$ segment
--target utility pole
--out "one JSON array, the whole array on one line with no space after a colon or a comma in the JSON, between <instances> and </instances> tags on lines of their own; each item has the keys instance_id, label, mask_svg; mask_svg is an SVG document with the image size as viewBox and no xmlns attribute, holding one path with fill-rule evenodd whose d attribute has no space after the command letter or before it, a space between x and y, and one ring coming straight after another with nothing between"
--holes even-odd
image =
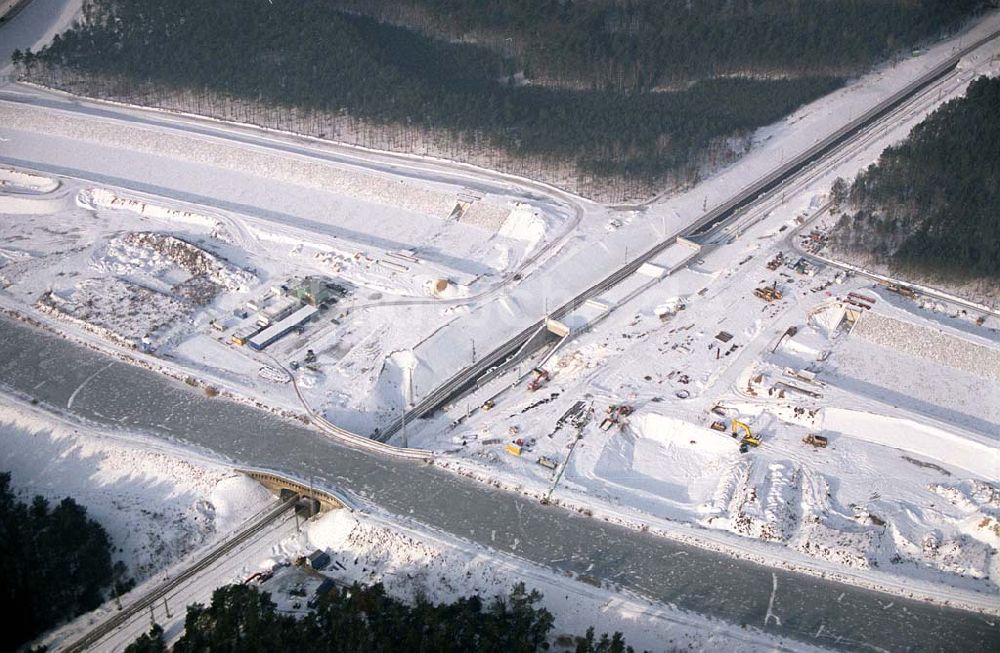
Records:
<instances>
[{"instance_id":1,"label":"utility pole","mask_svg":"<svg viewBox=\"0 0 1000 653\"><path fill-rule=\"evenodd\" d=\"M165 613L167 618L169 619L173 616L170 613L166 597L163 597L163 601Z\"/></svg>"},{"instance_id":2,"label":"utility pole","mask_svg":"<svg viewBox=\"0 0 1000 653\"><path fill-rule=\"evenodd\" d=\"M472 364L474 365L476 362L476 353L475 342L473 338L469 338L472 346Z\"/></svg>"}]
</instances>

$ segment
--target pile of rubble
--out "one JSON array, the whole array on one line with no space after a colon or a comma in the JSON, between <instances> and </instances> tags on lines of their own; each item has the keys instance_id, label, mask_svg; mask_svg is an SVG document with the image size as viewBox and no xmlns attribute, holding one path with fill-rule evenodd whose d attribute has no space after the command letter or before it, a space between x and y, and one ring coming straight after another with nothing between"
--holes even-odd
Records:
<instances>
[{"instance_id":1,"label":"pile of rubble","mask_svg":"<svg viewBox=\"0 0 1000 653\"><path fill-rule=\"evenodd\" d=\"M149 232L132 232L121 237L122 243L140 249L147 249L157 253L193 276L203 276L212 282L233 291L240 292L248 291L250 287L256 280L252 274L234 266L223 260L192 244L173 236L161 233Z\"/></svg>"}]
</instances>

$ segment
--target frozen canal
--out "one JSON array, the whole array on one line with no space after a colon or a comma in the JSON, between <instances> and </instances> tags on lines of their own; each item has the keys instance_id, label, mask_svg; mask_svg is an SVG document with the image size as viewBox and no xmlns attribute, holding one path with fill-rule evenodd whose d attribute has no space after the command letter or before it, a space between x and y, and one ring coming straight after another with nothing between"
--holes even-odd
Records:
<instances>
[{"instance_id":1,"label":"frozen canal","mask_svg":"<svg viewBox=\"0 0 1000 653\"><path fill-rule=\"evenodd\" d=\"M19 394L31 396L58 409L107 426L141 431L212 450L237 462L276 469L353 490L389 510L441 530L559 569L597 576L644 595L692 611L822 645L846 649L996 651L1000 645L1000 626L994 618L924 604L757 565L611 525L493 489L426 465L344 448L320 433L237 403L204 397L201 391L0 317L0 383Z\"/></svg>"}]
</instances>

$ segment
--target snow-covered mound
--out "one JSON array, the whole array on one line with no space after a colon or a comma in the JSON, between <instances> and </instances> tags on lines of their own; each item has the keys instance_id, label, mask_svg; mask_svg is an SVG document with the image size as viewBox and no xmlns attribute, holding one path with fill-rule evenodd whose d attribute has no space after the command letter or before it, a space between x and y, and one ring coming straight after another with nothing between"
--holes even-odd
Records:
<instances>
[{"instance_id":1,"label":"snow-covered mound","mask_svg":"<svg viewBox=\"0 0 1000 653\"><path fill-rule=\"evenodd\" d=\"M110 190L98 188L82 189L77 195L77 203L80 207L91 210L96 210L100 209L129 211L142 216L214 229L222 226L220 222L214 218L188 211L180 210L152 204L136 199L120 196Z\"/></svg>"},{"instance_id":2,"label":"snow-covered mound","mask_svg":"<svg viewBox=\"0 0 1000 653\"><path fill-rule=\"evenodd\" d=\"M735 456L739 456L736 444L727 436L682 420L654 413L644 413L632 417L628 426L619 433L613 434L605 446L592 471L592 475L620 488L637 491L648 498L662 499L693 508L695 504L703 503L714 490L714 484L704 482L716 470L724 469Z\"/></svg>"},{"instance_id":3,"label":"snow-covered mound","mask_svg":"<svg viewBox=\"0 0 1000 653\"><path fill-rule=\"evenodd\" d=\"M639 438L660 444L664 449L687 453L692 452L702 457L726 456L734 452L733 440L716 431L687 422L683 420L654 413L643 413L630 420L630 428Z\"/></svg>"},{"instance_id":4,"label":"snow-covered mound","mask_svg":"<svg viewBox=\"0 0 1000 653\"><path fill-rule=\"evenodd\" d=\"M161 275L176 266L191 276L202 276L214 283L234 292L246 292L256 281L254 275L192 244L171 235L152 232L131 232L109 241L102 256L93 262L96 269L118 275L128 275L141 272L153 276Z\"/></svg>"},{"instance_id":5,"label":"snow-covered mound","mask_svg":"<svg viewBox=\"0 0 1000 653\"><path fill-rule=\"evenodd\" d=\"M864 312L852 333L876 344L892 348L915 357L929 360L993 380L1000 380L1000 349L979 344L939 329L912 323L872 312Z\"/></svg>"},{"instance_id":6,"label":"snow-covered mound","mask_svg":"<svg viewBox=\"0 0 1000 653\"><path fill-rule=\"evenodd\" d=\"M49 193L57 189L60 184L58 180L52 178L37 174L5 167L0 167L0 188L7 185L40 193Z\"/></svg>"},{"instance_id":7,"label":"snow-covered mound","mask_svg":"<svg viewBox=\"0 0 1000 653\"><path fill-rule=\"evenodd\" d=\"M518 204L509 214L499 230L499 235L528 243L531 248L544 239L546 231L546 223L537 211L526 205Z\"/></svg>"},{"instance_id":8,"label":"snow-covered mound","mask_svg":"<svg viewBox=\"0 0 1000 653\"><path fill-rule=\"evenodd\" d=\"M911 420L840 408L830 407L823 410L823 426L825 430L843 433L870 442L911 452L971 471L985 478L1000 478L1000 449L928 424Z\"/></svg>"}]
</instances>

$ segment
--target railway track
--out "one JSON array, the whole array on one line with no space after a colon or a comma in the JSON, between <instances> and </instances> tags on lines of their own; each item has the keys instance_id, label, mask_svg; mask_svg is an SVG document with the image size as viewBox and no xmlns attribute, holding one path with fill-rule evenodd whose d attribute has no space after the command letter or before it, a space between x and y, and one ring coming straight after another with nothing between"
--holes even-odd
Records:
<instances>
[{"instance_id":1,"label":"railway track","mask_svg":"<svg viewBox=\"0 0 1000 653\"><path fill-rule=\"evenodd\" d=\"M819 141L811 147L737 192L734 196L705 213L684 229L663 240L557 308L548 317L560 319L590 299L618 284L673 243L677 237L703 238L716 232L739 215L742 210L772 196L809 166L851 145L856 137L865 135L867 129L893 117L895 111L912 99L924 97L923 93L954 71L962 58L1000 35L998 30L970 44L913 82ZM379 430L373 437L385 443L406 423L433 412L456 394L466 388L487 370L511 361L511 357L544 323L544 317L507 340L474 364L463 369L426 396L403 415Z\"/></svg>"},{"instance_id":2,"label":"railway track","mask_svg":"<svg viewBox=\"0 0 1000 653\"><path fill-rule=\"evenodd\" d=\"M295 504L300 497L296 494L265 513L242 531L218 545L203 557L174 577L145 593L81 637L59 650L69 653L80 653L89 649L98 643L106 636L138 614L144 612L184 583L193 578L224 556L260 532Z\"/></svg>"}]
</instances>

